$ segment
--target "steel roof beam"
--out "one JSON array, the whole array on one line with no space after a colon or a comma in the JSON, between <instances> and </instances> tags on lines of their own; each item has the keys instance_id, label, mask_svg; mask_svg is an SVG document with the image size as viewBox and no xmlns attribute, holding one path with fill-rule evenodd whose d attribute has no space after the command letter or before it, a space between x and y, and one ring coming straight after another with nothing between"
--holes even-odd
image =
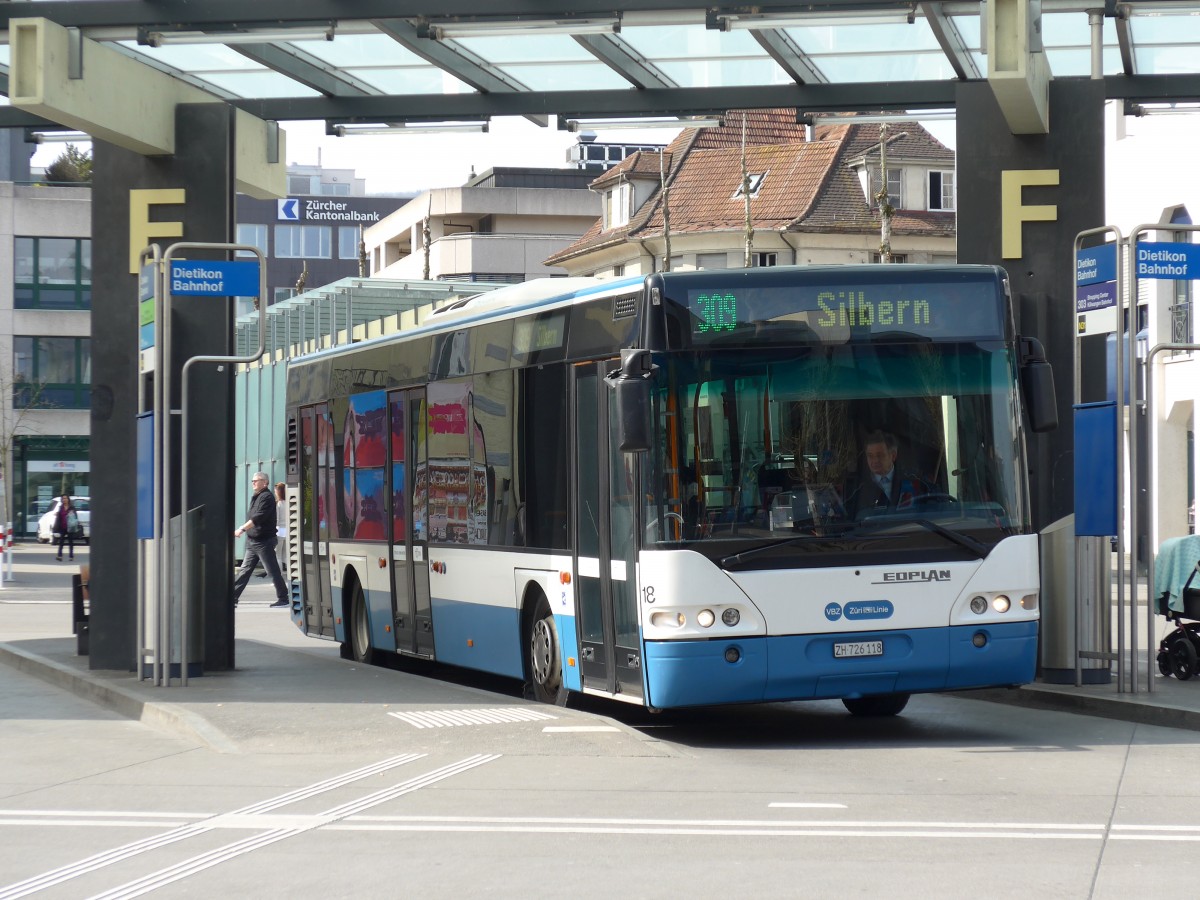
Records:
<instances>
[{"instance_id":1,"label":"steel roof beam","mask_svg":"<svg viewBox=\"0 0 1200 900\"><path fill-rule=\"evenodd\" d=\"M574 40L637 88L672 88L678 85L666 76L626 42L615 36L605 35L574 35Z\"/></svg>"},{"instance_id":2,"label":"steel roof beam","mask_svg":"<svg viewBox=\"0 0 1200 900\"><path fill-rule=\"evenodd\" d=\"M414 54L484 94L512 92L528 93L530 89L526 85L502 72L465 48L452 41L436 41L418 36L416 27L404 19L389 18L373 21L374 27ZM542 127L546 127L550 121L547 115L526 115L530 120Z\"/></svg>"},{"instance_id":3,"label":"steel roof beam","mask_svg":"<svg viewBox=\"0 0 1200 900\"><path fill-rule=\"evenodd\" d=\"M344 74L306 53L284 44L265 43L261 44L232 45L230 49L295 81L328 96L357 96L382 93L359 80Z\"/></svg>"},{"instance_id":4,"label":"steel roof beam","mask_svg":"<svg viewBox=\"0 0 1200 900\"><path fill-rule=\"evenodd\" d=\"M824 74L814 67L807 56L785 31L774 29L763 29L750 32L754 39L797 84L822 84L828 81Z\"/></svg>"},{"instance_id":5,"label":"steel roof beam","mask_svg":"<svg viewBox=\"0 0 1200 900\"><path fill-rule=\"evenodd\" d=\"M236 106L264 118L278 121L332 119L347 121L379 121L475 119L490 116L557 115L570 118L639 115L712 115L738 108L800 107L808 111L852 111L954 107L957 81L914 81L908 82L684 88L662 88L446 95L436 94L350 98L248 98L230 101Z\"/></svg>"},{"instance_id":6,"label":"steel roof beam","mask_svg":"<svg viewBox=\"0 0 1200 900\"><path fill-rule=\"evenodd\" d=\"M944 2L920 2L918 6L949 62L960 80L971 80L983 77L956 26L948 15L944 14Z\"/></svg>"},{"instance_id":7,"label":"steel roof beam","mask_svg":"<svg viewBox=\"0 0 1200 900\"><path fill-rule=\"evenodd\" d=\"M147 25L190 26L200 30L235 23L241 27L284 26L290 23L335 20L340 21L408 18L508 20L583 17L611 18L615 15L634 13L693 13L710 8L721 14L795 12L797 0L756 0L748 2L716 3L709 7L695 0L535 0L506 0L499 16L495 0L285 0L207 0L203 2L163 4L160 0L54 0L50 2L15 1L0 3L0 30L7 27L9 18L44 17L68 27L103 27ZM849 8L908 9L913 4L906 0L826 0L802 4L806 12L832 12Z\"/></svg>"}]
</instances>

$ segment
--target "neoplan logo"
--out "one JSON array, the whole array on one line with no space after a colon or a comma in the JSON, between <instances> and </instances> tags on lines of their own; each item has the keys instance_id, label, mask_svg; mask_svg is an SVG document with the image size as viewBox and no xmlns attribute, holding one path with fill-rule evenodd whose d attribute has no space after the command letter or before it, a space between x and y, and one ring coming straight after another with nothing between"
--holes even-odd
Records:
<instances>
[{"instance_id":1,"label":"neoplan logo","mask_svg":"<svg viewBox=\"0 0 1200 900\"><path fill-rule=\"evenodd\" d=\"M881 580L871 583L876 584L919 583L951 581L951 574L949 570L928 569L926 570L915 570L884 572Z\"/></svg>"}]
</instances>

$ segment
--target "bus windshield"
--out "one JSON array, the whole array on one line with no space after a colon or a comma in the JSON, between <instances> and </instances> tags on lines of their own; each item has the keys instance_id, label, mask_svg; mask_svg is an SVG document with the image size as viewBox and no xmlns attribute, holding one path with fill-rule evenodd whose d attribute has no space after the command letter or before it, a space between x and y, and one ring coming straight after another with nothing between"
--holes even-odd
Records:
<instances>
[{"instance_id":1,"label":"bus windshield","mask_svg":"<svg viewBox=\"0 0 1200 900\"><path fill-rule=\"evenodd\" d=\"M672 353L657 356L656 443L642 465L645 483L644 541L647 548L688 545L720 560L752 550L757 562L779 557L808 558L813 566L831 564L827 554L901 548L946 557L979 556L1005 536L1030 530L1021 472L1024 461L1012 350L1001 342L820 344Z\"/></svg>"}]
</instances>

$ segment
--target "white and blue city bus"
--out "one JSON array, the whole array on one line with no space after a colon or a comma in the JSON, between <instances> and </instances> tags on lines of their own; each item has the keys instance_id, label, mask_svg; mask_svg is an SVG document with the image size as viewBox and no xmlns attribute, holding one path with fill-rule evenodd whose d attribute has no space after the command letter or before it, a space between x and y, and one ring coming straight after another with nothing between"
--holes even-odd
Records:
<instances>
[{"instance_id":1,"label":"white and blue city bus","mask_svg":"<svg viewBox=\"0 0 1200 900\"><path fill-rule=\"evenodd\" d=\"M1014 331L1007 275L998 267L881 265L696 271L618 280L547 279L485 294L439 309L416 329L294 359L288 372L288 483L294 620L307 634L341 642L344 654L360 661L395 652L522 679L536 699L561 703L571 691L631 701L653 708L839 697L855 714L895 714L913 693L1024 683L1034 677L1039 613L1039 541L1030 524L1024 432L1056 425L1052 380L1039 343ZM865 446L884 440L898 484L886 502L869 503Z\"/></svg>"}]
</instances>

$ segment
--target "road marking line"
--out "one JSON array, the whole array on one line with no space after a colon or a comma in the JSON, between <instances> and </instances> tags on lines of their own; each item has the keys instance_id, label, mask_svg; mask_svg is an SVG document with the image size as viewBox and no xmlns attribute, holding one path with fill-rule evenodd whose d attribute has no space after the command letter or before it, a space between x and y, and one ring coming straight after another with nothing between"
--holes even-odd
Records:
<instances>
[{"instance_id":1,"label":"road marking line","mask_svg":"<svg viewBox=\"0 0 1200 900\"><path fill-rule=\"evenodd\" d=\"M0 890L0 900L13 900L92 872L139 854L205 833L210 829L202 822L180 826L161 834L151 836L7 886ZM403 754L284 794L234 811L232 815L249 815L270 810L352 782L422 758L425 754Z\"/></svg>"},{"instance_id":2,"label":"road marking line","mask_svg":"<svg viewBox=\"0 0 1200 900\"><path fill-rule=\"evenodd\" d=\"M558 716L534 708L522 707L509 707L505 708L484 708L433 710L406 712L391 712L387 714L418 728L432 728L471 725L496 724L554 719Z\"/></svg>"},{"instance_id":3,"label":"road marking line","mask_svg":"<svg viewBox=\"0 0 1200 900\"><path fill-rule=\"evenodd\" d=\"M833 803L827 803L785 802L772 802L768 804L768 808L790 808L813 809L845 809L849 808L845 804Z\"/></svg>"},{"instance_id":4,"label":"road marking line","mask_svg":"<svg viewBox=\"0 0 1200 900\"><path fill-rule=\"evenodd\" d=\"M170 884L249 852L332 823L359 810L382 803L498 759L499 755L477 754L465 759L326 811L313 817L310 825L298 828L279 829L248 837L149 874L103 893L94 896L89 900L129 900Z\"/></svg>"}]
</instances>

